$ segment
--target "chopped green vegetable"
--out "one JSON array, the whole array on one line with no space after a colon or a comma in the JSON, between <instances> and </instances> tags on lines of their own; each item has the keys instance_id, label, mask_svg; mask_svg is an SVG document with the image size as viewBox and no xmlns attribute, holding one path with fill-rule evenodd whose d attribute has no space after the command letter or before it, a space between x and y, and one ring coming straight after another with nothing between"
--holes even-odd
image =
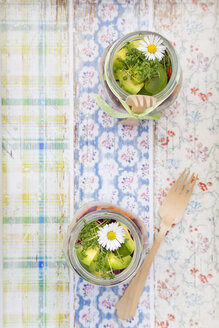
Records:
<instances>
[{"instance_id":1,"label":"chopped green vegetable","mask_svg":"<svg viewBox=\"0 0 219 328\"><path fill-rule=\"evenodd\" d=\"M159 61L156 57L153 61L146 58L144 53L137 49L141 40L139 39L127 43L115 56L113 66L113 70L116 77L117 82L121 88L131 94L143 94L152 96L160 92L166 85L170 77L171 61L168 53L165 51L163 58ZM162 76L160 81L160 75Z\"/></svg>"},{"instance_id":2,"label":"chopped green vegetable","mask_svg":"<svg viewBox=\"0 0 219 328\"><path fill-rule=\"evenodd\" d=\"M135 247L135 242L132 240L127 228L124 224L123 227L125 229L126 235L125 241L124 241L126 253L125 254L123 248L121 254L118 252L123 244L118 249L115 253L107 249L100 244L99 245L98 238L97 230L112 221L109 219L104 219L99 223L95 221L88 223L84 220L84 228L80 232L75 247L76 253L80 262L84 268L94 275L102 277L104 279L108 278L112 280L115 276L114 270L122 270L128 266L132 259L131 255L134 251Z\"/></svg>"}]
</instances>

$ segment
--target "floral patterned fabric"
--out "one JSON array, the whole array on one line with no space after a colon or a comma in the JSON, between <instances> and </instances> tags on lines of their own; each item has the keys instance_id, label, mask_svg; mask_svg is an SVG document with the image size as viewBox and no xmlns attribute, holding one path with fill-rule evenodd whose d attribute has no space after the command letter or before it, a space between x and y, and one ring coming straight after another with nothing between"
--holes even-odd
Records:
<instances>
[{"instance_id":1,"label":"floral patterned fabric","mask_svg":"<svg viewBox=\"0 0 219 328\"><path fill-rule=\"evenodd\" d=\"M160 222L158 212L160 205L166 194L168 189L179 174L186 167L199 175L199 179L182 221L171 230L166 237L157 255L154 268L155 286L155 327L172 328L191 327L204 328L209 327L214 328L218 327L219 320L218 257L218 242L219 224L218 220L219 166L219 139L218 134L219 130L218 97L216 86L217 72L218 66L216 62L216 45L217 1L203 1L196 0L184 2L180 1L167 3L155 0L154 5L154 28L172 42L179 54L183 75L183 83L181 91L176 103L165 111L163 117L155 126L155 230L155 234L158 230Z\"/></svg>"},{"instance_id":2,"label":"floral patterned fabric","mask_svg":"<svg viewBox=\"0 0 219 328\"><path fill-rule=\"evenodd\" d=\"M107 46L126 32L139 29L140 25L136 17L133 22L132 12L140 9L132 3L117 1L108 3L104 0L96 8L96 12L86 16L86 5L77 7L75 11L75 43L79 45L78 49L75 53L75 79L77 83L76 96L75 100L78 106L76 157L77 173L75 189L76 209L86 202L92 200L98 200L118 205L140 217L147 227L150 244L152 240L153 224L152 193L153 177L152 173L153 127L152 122L142 121L139 127L125 126L102 111L97 105L92 95L93 91L104 97L103 90L100 81L98 69L98 63ZM125 321L119 320L116 315L115 304L124 291L125 285L116 286L111 288L100 287L94 286L75 276L75 325L81 327L101 328L105 327L153 327L153 280L149 278L146 285L135 317ZM145 18L142 28L148 29L149 20ZM148 8L144 4L142 15L148 12Z\"/></svg>"}]
</instances>

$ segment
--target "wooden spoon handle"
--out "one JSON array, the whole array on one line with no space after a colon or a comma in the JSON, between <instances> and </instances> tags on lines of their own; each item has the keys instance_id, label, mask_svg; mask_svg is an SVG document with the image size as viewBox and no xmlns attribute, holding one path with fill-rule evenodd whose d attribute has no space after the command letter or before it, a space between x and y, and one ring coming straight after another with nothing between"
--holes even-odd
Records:
<instances>
[{"instance_id":1,"label":"wooden spoon handle","mask_svg":"<svg viewBox=\"0 0 219 328\"><path fill-rule=\"evenodd\" d=\"M151 249L140 268L135 277L134 277L121 298L116 304L117 314L121 319L129 319L135 315L139 299L141 295L144 288L146 279L150 269L152 263L160 245L166 233L169 229L169 227L165 225L161 225L161 227L156 239Z\"/></svg>"}]
</instances>

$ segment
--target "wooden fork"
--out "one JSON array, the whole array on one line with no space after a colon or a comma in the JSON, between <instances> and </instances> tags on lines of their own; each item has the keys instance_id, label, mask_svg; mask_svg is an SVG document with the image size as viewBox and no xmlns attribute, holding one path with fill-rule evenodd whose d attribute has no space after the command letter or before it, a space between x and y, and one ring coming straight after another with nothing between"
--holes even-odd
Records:
<instances>
[{"instance_id":1,"label":"wooden fork","mask_svg":"<svg viewBox=\"0 0 219 328\"><path fill-rule=\"evenodd\" d=\"M153 96L139 95L131 95L127 97L126 100L127 105L129 105L132 111L133 112L139 114L144 113L146 109L150 107L154 107L156 103L156 98L152 97Z\"/></svg>"},{"instance_id":2,"label":"wooden fork","mask_svg":"<svg viewBox=\"0 0 219 328\"><path fill-rule=\"evenodd\" d=\"M144 288L146 279L155 256L162 241L166 234L169 230L172 225L178 223L181 219L188 203L197 180L198 176L195 177L193 173L189 179L190 171L184 170L183 172L171 188L168 193L166 197L159 210L159 214L162 219L160 226L160 230L154 243L150 251L136 275L132 280L121 299L116 303L117 315L122 319L129 319L135 315L138 302Z\"/></svg>"}]
</instances>

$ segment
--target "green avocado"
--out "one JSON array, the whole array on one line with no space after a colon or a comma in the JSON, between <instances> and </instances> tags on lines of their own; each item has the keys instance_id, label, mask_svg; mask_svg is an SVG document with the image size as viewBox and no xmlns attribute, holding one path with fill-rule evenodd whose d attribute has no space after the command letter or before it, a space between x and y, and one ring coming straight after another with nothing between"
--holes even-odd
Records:
<instances>
[{"instance_id":1,"label":"green avocado","mask_svg":"<svg viewBox=\"0 0 219 328\"><path fill-rule=\"evenodd\" d=\"M142 41L142 39L139 39L132 41L125 46L129 49L135 48L138 48L139 44L140 46L140 41Z\"/></svg>"},{"instance_id":2,"label":"green avocado","mask_svg":"<svg viewBox=\"0 0 219 328\"><path fill-rule=\"evenodd\" d=\"M117 251L118 252L120 256L124 257L125 256L130 255L134 252L135 248L135 242L131 237L129 232L126 226L121 223L119 223L123 226L123 230L124 229L126 234L125 237L126 240Z\"/></svg>"},{"instance_id":3,"label":"green avocado","mask_svg":"<svg viewBox=\"0 0 219 328\"><path fill-rule=\"evenodd\" d=\"M124 47L117 53L116 53L113 64L113 69L114 73L117 72L118 69L122 69L123 65L122 62L121 62L117 59L122 59L122 60L126 59L127 48L125 47Z\"/></svg>"},{"instance_id":4,"label":"green avocado","mask_svg":"<svg viewBox=\"0 0 219 328\"><path fill-rule=\"evenodd\" d=\"M117 72L117 76L119 80L119 84L121 88L122 88L126 91L131 94L137 94L141 89L144 85L144 83L135 84L134 82L127 73L127 72L122 70L118 70Z\"/></svg>"},{"instance_id":5,"label":"green avocado","mask_svg":"<svg viewBox=\"0 0 219 328\"><path fill-rule=\"evenodd\" d=\"M115 255L112 253L111 253L107 255L107 260L111 269L114 270L120 270L126 268L130 263L132 259L132 257L130 255L120 258Z\"/></svg>"},{"instance_id":6,"label":"green avocado","mask_svg":"<svg viewBox=\"0 0 219 328\"><path fill-rule=\"evenodd\" d=\"M85 267L89 267L94 260L96 259L99 249L98 247L92 248L87 249L85 252L85 256L83 255L82 254L83 247L79 247L81 248L76 248L76 253L81 264L87 266Z\"/></svg>"},{"instance_id":7,"label":"green avocado","mask_svg":"<svg viewBox=\"0 0 219 328\"><path fill-rule=\"evenodd\" d=\"M158 75L147 82L146 80L144 88L145 94L146 94L150 96L158 94L158 93L164 89L167 84L167 76L166 72L161 64L158 67Z\"/></svg>"}]
</instances>

